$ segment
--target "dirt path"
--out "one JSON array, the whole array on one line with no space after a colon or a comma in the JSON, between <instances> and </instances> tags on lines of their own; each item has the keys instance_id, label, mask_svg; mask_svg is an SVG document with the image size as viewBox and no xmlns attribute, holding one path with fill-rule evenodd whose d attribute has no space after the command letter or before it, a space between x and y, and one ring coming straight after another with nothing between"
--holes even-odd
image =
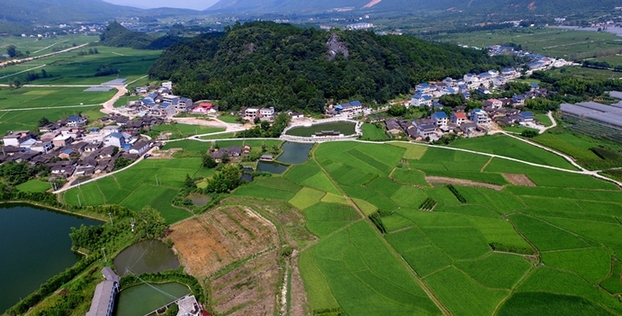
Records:
<instances>
[{"instance_id":1,"label":"dirt path","mask_svg":"<svg viewBox=\"0 0 622 316\"><path fill-rule=\"evenodd\" d=\"M426 176L425 178L427 182L432 183L443 183L459 185L467 186L482 187L491 189L499 191L503 190L504 186L495 185L486 183L477 182L469 180L453 178L442 177Z\"/></svg>"}]
</instances>

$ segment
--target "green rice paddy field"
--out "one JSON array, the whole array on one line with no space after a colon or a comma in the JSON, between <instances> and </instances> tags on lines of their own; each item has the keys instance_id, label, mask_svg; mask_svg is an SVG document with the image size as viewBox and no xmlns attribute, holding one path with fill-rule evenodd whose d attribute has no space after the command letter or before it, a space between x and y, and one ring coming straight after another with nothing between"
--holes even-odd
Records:
<instances>
[{"instance_id":1,"label":"green rice paddy field","mask_svg":"<svg viewBox=\"0 0 622 316\"><path fill-rule=\"evenodd\" d=\"M445 313L456 315L605 315L622 314L622 305L616 296L622 293L620 257L622 253L622 191L614 184L576 173L573 167L557 156L507 137L488 137L454 142L454 147L497 154L541 164L552 165L568 171L555 170L475 153L404 143L376 144L353 142L334 142L317 145L307 162L290 167L285 174L258 178L234 191L234 196L288 202L306 217L306 228L319 239L301 251L298 262L312 313L324 315L343 313L350 315L439 315ZM150 205L159 210L170 223L193 215L188 212L171 206L170 202L181 186L186 174L210 177L202 171L200 158L182 154L187 158L144 161L133 168L64 193L64 202L71 204L120 204L135 210ZM430 184L425 178L431 175L502 185L501 190L455 184L452 189L441 183ZM210 144L193 141L178 141L166 146L184 148L185 152L198 154L206 151ZM524 174L535 186L512 184L504 174ZM378 211L384 233L367 217ZM221 147L241 140L218 142ZM259 147L263 141L252 141L252 146Z\"/></svg>"},{"instance_id":2,"label":"green rice paddy field","mask_svg":"<svg viewBox=\"0 0 622 316\"><path fill-rule=\"evenodd\" d=\"M522 45L522 50L553 57L569 59L577 59L590 58L595 56L597 52L602 54L604 52L611 51L611 55L617 54L622 47L617 36L610 33L602 32L580 31L548 28L542 29L531 28L518 30L511 29L477 32L461 33L442 35L437 36L436 40L465 45L480 47L485 47L490 45L514 43L518 45Z\"/></svg>"},{"instance_id":3,"label":"green rice paddy field","mask_svg":"<svg viewBox=\"0 0 622 316\"><path fill-rule=\"evenodd\" d=\"M24 74L18 74L24 71L31 71L40 73L43 68L52 77L36 79L32 84L63 84L86 85L97 85L120 77L125 78L130 82L146 75L148 68L162 55L160 50L138 50L130 48L124 48L100 46L95 46L100 54L85 55L79 56L76 50L40 59L34 61L6 67L0 70L0 82L6 83L11 81L15 78L20 78L24 83ZM120 71L119 73L106 76L94 76L99 66L110 66ZM89 51L90 46L77 51Z\"/></svg>"},{"instance_id":4,"label":"green rice paddy field","mask_svg":"<svg viewBox=\"0 0 622 316\"><path fill-rule=\"evenodd\" d=\"M616 258L622 250L622 231L617 220L622 214L622 193L615 185L571 172L557 171L477 154L399 143L388 145L339 142L320 144L310 161L290 168L283 177L260 179L235 191L236 195L288 201L306 216L308 229L320 238L319 242L301 253L299 265L309 298L311 309L317 312L328 310L355 315L392 315L441 314L443 309L455 315L522 315L543 313L549 315L568 314L572 305L591 315L621 314L622 306L614 295L622 292L621 269ZM508 138L491 137L455 143L456 147L488 152L571 170L576 170L557 156ZM458 193L467 200L462 204L454 193L441 184L432 185L424 180L428 174L505 185L500 191L479 187L454 185ZM525 174L537 187L513 186L503 177L504 173ZM382 234L365 215L380 209L387 234ZM433 199L433 211L418 210L426 199ZM539 310L531 302L546 302ZM344 196L339 205L335 199Z\"/></svg>"}]
</instances>

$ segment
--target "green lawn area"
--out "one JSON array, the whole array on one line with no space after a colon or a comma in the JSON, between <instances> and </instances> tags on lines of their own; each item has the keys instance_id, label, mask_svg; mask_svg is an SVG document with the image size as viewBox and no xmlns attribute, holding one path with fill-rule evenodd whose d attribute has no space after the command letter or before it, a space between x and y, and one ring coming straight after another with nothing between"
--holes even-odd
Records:
<instances>
[{"instance_id":1,"label":"green lawn area","mask_svg":"<svg viewBox=\"0 0 622 316\"><path fill-rule=\"evenodd\" d=\"M222 114L217 118L225 122L230 123L238 123L239 116L234 116L227 114Z\"/></svg>"},{"instance_id":2,"label":"green lawn area","mask_svg":"<svg viewBox=\"0 0 622 316\"><path fill-rule=\"evenodd\" d=\"M534 119L538 121L540 121L541 124L548 127L549 126L553 125L552 124L551 120L547 114L543 113L535 113L534 115Z\"/></svg>"},{"instance_id":3,"label":"green lawn area","mask_svg":"<svg viewBox=\"0 0 622 316\"><path fill-rule=\"evenodd\" d=\"M360 139L367 140L373 140L371 141L377 140L379 141L388 139L384 129L373 124L366 123L362 125L361 130L362 128L363 135Z\"/></svg>"},{"instance_id":4,"label":"green lawn area","mask_svg":"<svg viewBox=\"0 0 622 316\"><path fill-rule=\"evenodd\" d=\"M18 190L26 192L44 192L52 188L51 184L49 182L45 181L41 181L37 179L33 179L28 181L21 184L16 187Z\"/></svg>"}]
</instances>

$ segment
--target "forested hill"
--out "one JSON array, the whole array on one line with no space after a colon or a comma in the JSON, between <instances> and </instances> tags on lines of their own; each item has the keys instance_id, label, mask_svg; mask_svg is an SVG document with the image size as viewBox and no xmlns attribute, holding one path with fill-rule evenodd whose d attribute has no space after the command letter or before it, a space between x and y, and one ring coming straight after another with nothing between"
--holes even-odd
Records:
<instances>
[{"instance_id":1,"label":"forested hill","mask_svg":"<svg viewBox=\"0 0 622 316\"><path fill-rule=\"evenodd\" d=\"M316 112L322 111L325 102L338 102L354 99L370 102L384 103L398 94L408 93L414 85L426 80L442 79L448 76L459 77L470 71L481 71L513 64L510 57L491 58L483 52L458 47L453 45L432 43L405 36L380 36L370 32L356 31L323 31L267 22L254 22L235 26L225 34L207 34L169 48L149 70L150 76L161 79L171 79L176 83L175 93L198 99L219 99L221 110L236 109L245 106L273 106L278 109L305 109Z\"/></svg>"},{"instance_id":2,"label":"forested hill","mask_svg":"<svg viewBox=\"0 0 622 316\"><path fill-rule=\"evenodd\" d=\"M102 45L116 47L129 47L139 49L164 49L169 47L174 44L182 41L182 38L168 35L167 36L157 37L142 32L130 31L117 22L110 22L106 29L100 36L100 42Z\"/></svg>"}]
</instances>

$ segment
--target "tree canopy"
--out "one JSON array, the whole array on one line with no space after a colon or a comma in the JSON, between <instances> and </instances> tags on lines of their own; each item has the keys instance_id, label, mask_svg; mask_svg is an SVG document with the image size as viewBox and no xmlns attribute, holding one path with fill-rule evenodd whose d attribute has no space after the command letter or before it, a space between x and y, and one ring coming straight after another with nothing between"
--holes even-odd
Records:
<instances>
[{"instance_id":1,"label":"tree canopy","mask_svg":"<svg viewBox=\"0 0 622 316\"><path fill-rule=\"evenodd\" d=\"M477 72L514 64L511 57L491 57L480 51L461 48L455 45L433 43L406 36L382 36L366 31L324 31L268 22L253 22L234 26L225 33L202 35L190 41L177 44L167 49L161 58L150 68L149 73L153 78L170 79L176 82L175 93L197 99L217 99L221 110L234 110L248 106L273 106L278 111L293 109L322 112L325 104L358 99L365 102L382 104L400 94L409 93L412 86L423 81L462 76L466 72Z\"/></svg>"}]
</instances>

